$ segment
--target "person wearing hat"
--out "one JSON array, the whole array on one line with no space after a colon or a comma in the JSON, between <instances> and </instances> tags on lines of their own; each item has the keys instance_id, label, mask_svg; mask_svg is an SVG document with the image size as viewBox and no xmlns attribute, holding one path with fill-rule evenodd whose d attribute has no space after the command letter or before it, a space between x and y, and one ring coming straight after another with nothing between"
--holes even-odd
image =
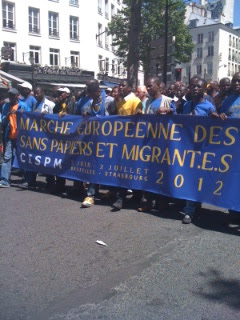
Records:
<instances>
[{"instance_id":1,"label":"person wearing hat","mask_svg":"<svg viewBox=\"0 0 240 320\"><path fill-rule=\"evenodd\" d=\"M54 114L58 114L60 117L63 116L68 113L68 109L70 90L66 87L62 88L58 88L57 90L58 100L58 104L57 102L54 108L53 111Z\"/></svg>"},{"instance_id":2,"label":"person wearing hat","mask_svg":"<svg viewBox=\"0 0 240 320\"><path fill-rule=\"evenodd\" d=\"M13 88L8 91L9 101L3 105L2 112L2 121L4 136L4 154L2 166L1 170L0 185L3 188L10 187L10 176L11 172L13 155L15 154L16 149L17 127L16 112L21 110L22 111L31 111L29 106L25 103L19 100L19 93L17 89Z\"/></svg>"},{"instance_id":3,"label":"person wearing hat","mask_svg":"<svg viewBox=\"0 0 240 320\"><path fill-rule=\"evenodd\" d=\"M30 111L33 111L35 105L37 101L32 95L31 93L32 91L32 85L28 82L24 82L18 85L20 89L21 96L20 96L19 100L25 103L30 107Z\"/></svg>"},{"instance_id":4,"label":"person wearing hat","mask_svg":"<svg viewBox=\"0 0 240 320\"><path fill-rule=\"evenodd\" d=\"M58 101L54 107L53 110L53 114L58 114L59 117L61 117L65 116L68 112L68 108L70 91L67 87L62 87L64 88L58 88L57 91L58 97ZM66 181L64 178L56 176L56 183L54 191L51 187L52 191L52 193L57 193L61 194L61 193L65 192L65 187Z\"/></svg>"}]
</instances>

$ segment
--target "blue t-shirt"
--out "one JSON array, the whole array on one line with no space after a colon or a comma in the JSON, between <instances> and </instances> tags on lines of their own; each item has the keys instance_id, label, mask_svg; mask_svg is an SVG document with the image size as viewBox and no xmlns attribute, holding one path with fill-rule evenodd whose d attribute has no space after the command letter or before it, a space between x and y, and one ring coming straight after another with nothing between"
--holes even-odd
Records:
<instances>
[{"instance_id":1,"label":"blue t-shirt","mask_svg":"<svg viewBox=\"0 0 240 320\"><path fill-rule=\"evenodd\" d=\"M162 97L154 99L150 102L147 112L149 114L156 114L157 111L160 107L162 101ZM170 104L170 110L175 111L175 105L173 100Z\"/></svg>"},{"instance_id":2,"label":"blue t-shirt","mask_svg":"<svg viewBox=\"0 0 240 320\"><path fill-rule=\"evenodd\" d=\"M184 105L182 114L191 114L201 116L208 116L211 112L215 112L215 108L208 100L204 100L201 102L195 103L192 101L187 101Z\"/></svg>"},{"instance_id":3,"label":"blue t-shirt","mask_svg":"<svg viewBox=\"0 0 240 320\"><path fill-rule=\"evenodd\" d=\"M88 96L86 96L81 98L76 102L76 106L75 113L77 115L81 115L82 113L81 111L83 107L89 103L90 99Z\"/></svg>"},{"instance_id":4,"label":"blue t-shirt","mask_svg":"<svg viewBox=\"0 0 240 320\"><path fill-rule=\"evenodd\" d=\"M93 100L88 98L88 99L84 105L82 105L81 110L80 108L81 114L86 113L87 115L96 116L105 115L105 94L104 90L101 90L100 95L97 102L96 102L94 106L93 105Z\"/></svg>"},{"instance_id":5,"label":"blue t-shirt","mask_svg":"<svg viewBox=\"0 0 240 320\"><path fill-rule=\"evenodd\" d=\"M231 94L223 101L220 107L220 113L224 113L229 117L240 118L240 95Z\"/></svg>"},{"instance_id":6,"label":"blue t-shirt","mask_svg":"<svg viewBox=\"0 0 240 320\"><path fill-rule=\"evenodd\" d=\"M32 95L29 95L27 98L21 97L19 100L23 102L29 106L32 112L34 109L34 107L37 101Z\"/></svg>"}]
</instances>

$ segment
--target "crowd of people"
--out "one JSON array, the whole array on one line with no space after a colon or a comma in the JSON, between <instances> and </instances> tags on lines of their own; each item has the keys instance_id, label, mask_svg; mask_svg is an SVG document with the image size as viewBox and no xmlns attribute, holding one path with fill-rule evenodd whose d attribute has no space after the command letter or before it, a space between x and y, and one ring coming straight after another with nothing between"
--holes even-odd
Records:
<instances>
[{"instance_id":1,"label":"crowd of people","mask_svg":"<svg viewBox=\"0 0 240 320\"><path fill-rule=\"evenodd\" d=\"M66 87L57 88L51 95L46 95L43 88L39 86L32 88L31 84L27 82L20 84L18 89L13 88L8 91L8 99L4 100L2 96L0 102L2 135L4 143L4 152L2 162L0 180L0 188L10 187L10 179L13 159L16 149L17 128L16 117L16 112L40 112L42 116L46 114L56 114L60 117L64 117L70 114L77 116L97 116L146 114L161 115L181 114L193 116L210 116L214 118L219 118L224 121L229 117L240 118L240 73L236 73L232 79L224 78L218 82L212 81L207 82L203 79L197 76L192 77L188 86L178 81L167 86L157 77L150 77L146 82L146 86L140 86L133 90L132 84L126 80L122 80L119 85L112 88L101 89L98 80L90 80L82 92L72 92ZM133 196L136 200L137 211L144 212L150 211L154 205L160 210L166 210L171 199L167 197L133 189ZM80 181L74 181L74 191L87 193L81 205L86 208L91 207L94 203L95 196L98 191L98 186L91 183L87 185ZM108 195L114 200L112 206L116 210L121 210L125 204L127 190L120 187L109 187ZM47 175L46 180L46 190L52 193L62 193L66 191L66 182L64 178ZM195 213L200 204L193 201L184 200L184 211L183 223L187 224L191 223ZM37 172L27 171L23 173L25 181L21 186L27 188L36 188Z\"/></svg>"}]
</instances>

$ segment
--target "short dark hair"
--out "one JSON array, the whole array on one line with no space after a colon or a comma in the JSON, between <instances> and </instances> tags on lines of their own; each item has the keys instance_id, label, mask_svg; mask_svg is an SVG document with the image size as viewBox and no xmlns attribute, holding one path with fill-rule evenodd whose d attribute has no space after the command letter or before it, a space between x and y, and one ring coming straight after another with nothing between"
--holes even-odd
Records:
<instances>
[{"instance_id":1,"label":"short dark hair","mask_svg":"<svg viewBox=\"0 0 240 320\"><path fill-rule=\"evenodd\" d=\"M127 85L128 87L132 88L133 86L133 82L130 80L125 79L121 80L120 84L123 83Z\"/></svg>"},{"instance_id":2,"label":"short dark hair","mask_svg":"<svg viewBox=\"0 0 240 320\"><path fill-rule=\"evenodd\" d=\"M39 89L41 92L45 92L45 91L41 86L37 86L35 87L34 87L33 91L35 91Z\"/></svg>"},{"instance_id":3,"label":"short dark hair","mask_svg":"<svg viewBox=\"0 0 240 320\"><path fill-rule=\"evenodd\" d=\"M99 83L98 81L94 79L95 80L90 80L88 84L87 82L87 91L90 92L96 92L99 88Z\"/></svg>"},{"instance_id":4,"label":"short dark hair","mask_svg":"<svg viewBox=\"0 0 240 320\"><path fill-rule=\"evenodd\" d=\"M149 79L153 80L154 83L159 84L161 83L161 81L159 77L155 76Z\"/></svg>"},{"instance_id":5,"label":"short dark hair","mask_svg":"<svg viewBox=\"0 0 240 320\"><path fill-rule=\"evenodd\" d=\"M222 84L222 82L227 81L230 83L231 83L231 82L230 78L226 77L225 77L221 79L220 78L219 84Z\"/></svg>"}]
</instances>

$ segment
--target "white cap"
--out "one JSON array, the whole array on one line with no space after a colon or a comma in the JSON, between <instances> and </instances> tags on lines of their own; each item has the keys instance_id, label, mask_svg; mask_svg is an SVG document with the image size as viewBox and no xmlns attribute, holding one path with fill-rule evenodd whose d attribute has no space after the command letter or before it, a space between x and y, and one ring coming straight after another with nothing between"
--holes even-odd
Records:
<instances>
[{"instance_id":1,"label":"white cap","mask_svg":"<svg viewBox=\"0 0 240 320\"><path fill-rule=\"evenodd\" d=\"M106 91L110 91L111 93L112 89L113 88L108 87L106 90Z\"/></svg>"},{"instance_id":2,"label":"white cap","mask_svg":"<svg viewBox=\"0 0 240 320\"><path fill-rule=\"evenodd\" d=\"M30 90L32 90L32 85L28 82L24 82L18 85L21 87L26 88L28 88Z\"/></svg>"},{"instance_id":3,"label":"white cap","mask_svg":"<svg viewBox=\"0 0 240 320\"><path fill-rule=\"evenodd\" d=\"M62 88L58 88L57 91L62 92L67 92L65 93L70 94L70 90L66 87Z\"/></svg>"}]
</instances>

